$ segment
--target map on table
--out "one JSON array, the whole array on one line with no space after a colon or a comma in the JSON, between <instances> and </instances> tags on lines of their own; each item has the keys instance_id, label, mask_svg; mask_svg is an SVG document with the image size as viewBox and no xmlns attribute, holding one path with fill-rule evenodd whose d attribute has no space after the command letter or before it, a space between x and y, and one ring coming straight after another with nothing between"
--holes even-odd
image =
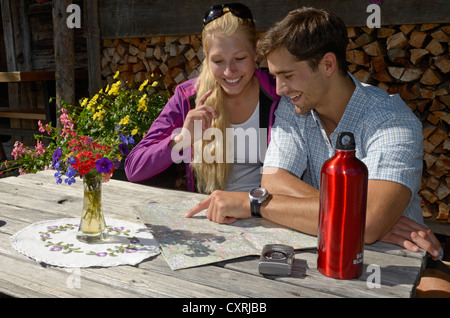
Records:
<instances>
[{"instance_id":1,"label":"map on table","mask_svg":"<svg viewBox=\"0 0 450 318\"><path fill-rule=\"evenodd\" d=\"M251 218L239 220L230 225L220 224L213 222L206 218L205 210L190 218L185 218L184 215L200 201L196 200L184 200L170 205L166 204L153 203L135 207L138 216L146 225L150 231L160 244L162 253L172 270L198 266L251 255L260 255L265 244L283 244L292 246L296 249L315 248L317 244L317 238L281 226L262 218Z\"/></svg>"}]
</instances>

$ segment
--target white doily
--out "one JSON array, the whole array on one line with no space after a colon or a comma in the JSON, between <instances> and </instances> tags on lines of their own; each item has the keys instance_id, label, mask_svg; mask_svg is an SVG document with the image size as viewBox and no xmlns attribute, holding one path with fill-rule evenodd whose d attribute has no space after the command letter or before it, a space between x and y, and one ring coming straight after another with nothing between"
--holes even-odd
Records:
<instances>
[{"instance_id":1,"label":"white doily","mask_svg":"<svg viewBox=\"0 0 450 318\"><path fill-rule=\"evenodd\" d=\"M106 267L122 265L135 265L148 258L160 254L159 244L145 226L135 223L122 220L105 218L109 237L105 242L88 244L78 241L76 237L80 219L74 218L64 218L66 219L49 220L35 223L13 235L10 240L12 247L21 253L39 262L62 267Z\"/></svg>"}]
</instances>

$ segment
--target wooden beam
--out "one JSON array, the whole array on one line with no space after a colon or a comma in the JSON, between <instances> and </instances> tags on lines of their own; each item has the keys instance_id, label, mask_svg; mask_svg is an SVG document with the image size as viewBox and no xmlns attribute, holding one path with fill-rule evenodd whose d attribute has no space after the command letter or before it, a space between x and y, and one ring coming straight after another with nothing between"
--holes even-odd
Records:
<instances>
[{"instance_id":1,"label":"wooden beam","mask_svg":"<svg viewBox=\"0 0 450 318\"><path fill-rule=\"evenodd\" d=\"M84 2L84 8L86 25L85 30L87 46L89 81L89 94L92 98L102 87L101 68L101 38L99 26L98 11L98 0L90 0Z\"/></svg>"},{"instance_id":2,"label":"wooden beam","mask_svg":"<svg viewBox=\"0 0 450 318\"><path fill-rule=\"evenodd\" d=\"M204 13L208 7L218 2L213 0L174 0L170 1L160 0L149 1L145 0L99 0L99 21L102 38L106 39L121 38L143 37L157 35L173 35L200 34L202 29L202 21ZM278 20L283 18L289 11L304 6L312 6L318 8L323 8L336 13L341 17L348 27L366 26L366 21L369 15L366 11L370 1L352 0L341 0L337 1L327 0L242 0L252 11L259 31L264 31ZM450 23L450 7L447 0L388 0L381 5L381 25L419 24L424 23Z\"/></svg>"},{"instance_id":3,"label":"wooden beam","mask_svg":"<svg viewBox=\"0 0 450 318\"><path fill-rule=\"evenodd\" d=\"M56 94L56 103L57 109L61 109L61 100L63 100L69 104L74 105L75 103L75 94L74 53L74 33L73 29L68 27L66 22L68 17L67 9L68 5L72 4L72 0L53 0L53 29L54 39L55 61ZM60 124L58 119L57 124L58 126Z\"/></svg>"},{"instance_id":4,"label":"wooden beam","mask_svg":"<svg viewBox=\"0 0 450 318\"><path fill-rule=\"evenodd\" d=\"M55 71L32 71L30 72L0 72L0 82L6 82L10 83L15 82L26 82L49 81L55 81ZM76 79L88 79L88 72L85 70L75 70L74 74Z\"/></svg>"}]
</instances>

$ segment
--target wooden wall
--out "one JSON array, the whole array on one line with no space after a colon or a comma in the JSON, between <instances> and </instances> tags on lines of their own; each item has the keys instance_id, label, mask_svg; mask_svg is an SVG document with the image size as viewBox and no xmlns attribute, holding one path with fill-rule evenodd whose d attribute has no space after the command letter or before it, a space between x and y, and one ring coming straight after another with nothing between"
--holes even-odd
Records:
<instances>
[{"instance_id":1,"label":"wooden wall","mask_svg":"<svg viewBox=\"0 0 450 318\"><path fill-rule=\"evenodd\" d=\"M201 33L203 15L207 8L213 4L223 3L216 0L132 0L99 0L99 21L103 39L142 37L157 35L174 35L197 34ZM366 11L371 1L367 0L241 0L241 2L249 6L254 16L259 31L265 30L276 21L282 18L293 9L305 6L310 6L327 9L339 15L349 27L359 26L365 26L368 15ZM381 24L390 25L433 23L443 23L450 22L450 6L448 0L386 0L381 6Z\"/></svg>"}]
</instances>

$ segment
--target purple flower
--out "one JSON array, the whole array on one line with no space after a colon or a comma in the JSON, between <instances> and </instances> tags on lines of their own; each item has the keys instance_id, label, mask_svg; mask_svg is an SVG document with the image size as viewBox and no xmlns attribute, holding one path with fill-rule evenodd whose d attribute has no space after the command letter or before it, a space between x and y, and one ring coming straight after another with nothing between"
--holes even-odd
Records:
<instances>
[{"instance_id":1,"label":"purple flower","mask_svg":"<svg viewBox=\"0 0 450 318\"><path fill-rule=\"evenodd\" d=\"M108 255L107 254L106 252L98 252L100 253L96 253L96 256L100 257L104 257Z\"/></svg>"},{"instance_id":2,"label":"purple flower","mask_svg":"<svg viewBox=\"0 0 450 318\"><path fill-rule=\"evenodd\" d=\"M126 144L127 143L122 143L118 146L119 148L119 149L122 153L122 154L126 156L129 153L128 148Z\"/></svg>"},{"instance_id":3,"label":"purple flower","mask_svg":"<svg viewBox=\"0 0 450 318\"><path fill-rule=\"evenodd\" d=\"M124 230L124 227L114 227L114 230L119 230L120 231Z\"/></svg>"},{"instance_id":4,"label":"purple flower","mask_svg":"<svg viewBox=\"0 0 450 318\"><path fill-rule=\"evenodd\" d=\"M109 159L105 157L104 157L101 159L96 161L95 163L96 171L99 173L110 173L111 170L113 166L113 162Z\"/></svg>"},{"instance_id":5,"label":"purple flower","mask_svg":"<svg viewBox=\"0 0 450 318\"><path fill-rule=\"evenodd\" d=\"M47 226L47 229L58 229L58 226Z\"/></svg>"},{"instance_id":6,"label":"purple flower","mask_svg":"<svg viewBox=\"0 0 450 318\"><path fill-rule=\"evenodd\" d=\"M57 162L60 158L62 154L62 152L61 148L57 148L54 152L53 154L52 161L53 166L55 166Z\"/></svg>"},{"instance_id":7,"label":"purple flower","mask_svg":"<svg viewBox=\"0 0 450 318\"><path fill-rule=\"evenodd\" d=\"M135 249L127 249L126 248L125 253L134 253L138 251Z\"/></svg>"},{"instance_id":8,"label":"purple flower","mask_svg":"<svg viewBox=\"0 0 450 318\"><path fill-rule=\"evenodd\" d=\"M136 244L140 242L139 239L135 238L134 238L130 240L131 245L132 244Z\"/></svg>"},{"instance_id":9,"label":"purple flower","mask_svg":"<svg viewBox=\"0 0 450 318\"><path fill-rule=\"evenodd\" d=\"M45 237L50 237L50 234L46 233L44 234L42 234L39 236L44 238Z\"/></svg>"},{"instance_id":10,"label":"purple flower","mask_svg":"<svg viewBox=\"0 0 450 318\"><path fill-rule=\"evenodd\" d=\"M52 251L53 252L62 250L62 247L60 246L55 246L51 248L50 247L50 251Z\"/></svg>"}]
</instances>

